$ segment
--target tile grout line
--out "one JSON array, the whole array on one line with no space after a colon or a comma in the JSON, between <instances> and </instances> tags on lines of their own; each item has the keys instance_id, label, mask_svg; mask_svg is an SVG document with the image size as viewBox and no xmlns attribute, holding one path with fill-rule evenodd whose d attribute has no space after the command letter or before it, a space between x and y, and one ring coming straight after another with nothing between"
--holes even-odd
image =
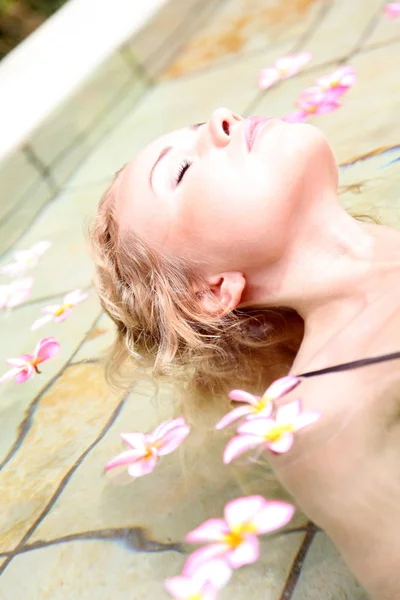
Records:
<instances>
[{"instance_id":1,"label":"tile grout line","mask_svg":"<svg viewBox=\"0 0 400 600\"><path fill-rule=\"evenodd\" d=\"M289 53L290 54L297 52L306 44L308 39L316 32L324 19L331 9L333 4L325 1L315 20L310 26L299 38L293 45ZM251 114L254 109L267 94L268 93L268 89L266 90L258 90L257 94L247 107L243 114L245 115ZM275 88L282 82L278 82ZM305 69L301 72L304 73Z\"/></svg>"},{"instance_id":2,"label":"tile grout line","mask_svg":"<svg viewBox=\"0 0 400 600\"><path fill-rule=\"evenodd\" d=\"M127 541L129 538L136 537L136 545L129 540L130 543L135 550L146 552L173 551L184 553L184 545L178 542L163 543L155 540L148 540L145 532L145 528L139 526L137 527L124 527L108 528L96 530L90 530L67 535L49 540L38 540L29 544L19 546L13 551L0 553L0 558L13 558L19 555L33 551L43 549L51 546L79 541L87 541L91 540L102 541Z\"/></svg>"},{"instance_id":3,"label":"tile grout line","mask_svg":"<svg viewBox=\"0 0 400 600\"><path fill-rule=\"evenodd\" d=\"M283 590L278 600L291 600L300 576L304 561L310 548L312 542L318 530L312 522L309 522L307 526L306 534L303 541L293 562Z\"/></svg>"},{"instance_id":4,"label":"tile grout line","mask_svg":"<svg viewBox=\"0 0 400 600\"><path fill-rule=\"evenodd\" d=\"M115 421L120 413L128 397L129 393L128 392L121 400L112 413L110 417L98 436L96 438L86 449L64 476L45 508L14 549L14 554L10 555L0 567L0 577L19 550L34 532L38 526L48 514L68 483L74 473L95 446L101 441Z\"/></svg>"},{"instance_id":5,"label":"tile grout line","mask_svg":"<svg viewBox=\"0 0 400 600\"><path fill-rule=\"evenodd\" d=\"M89 329L85 334L83 338L68 359L59 370L39 392L29 404L25 411L25 418L19 423L17 436L11 448L8 453L0 463L0 472L15 455L23 443L30 430L36 410L44 394L48 392L52 386L63 374L70 365L76 355L83 345L87 340L87 337L96 326L103 313L102 311L95 319Z\"/></svg>"},{"instance_id":6,"label":"tile grout line","mask_svg":"<svg viewBox=\"0 0 400 600\"><path fill-rule=\"evenodd\" d=\"M129 79L121 88L116 96L106 105L93 123L90 129L77 135L71 144L59 154L54 162L46 166L31 148L27 146L26 147L28 153L27 157L43 177L45 178L44 172L48 173L47 178L52 183L53 189L48 182L50 190L53 194L51 198L35 213L26 227L8 247L0 255L0 261L17 244L35 223L44 211L56 200L59 193L64 189L69 189L62 186L57 186L51 176L51 171L62 159L67 157L77 146L77 143L80 139L83 143L89 134L98 126L102 119L108 112L111 106L118 105L118 98L121 103L124 98L126 89L131 87L132 83ZM159 81L148 81L145 87L136 99L133 105L132 110L140 103L145 96ZM106 138L107 134L119 123L116 122L103 132L99 139L96 141L96 145L101 141ZM18 206L25 204L29 199L29 194L25 193ZM178 48L172 55L168 61L171 62L182 48ZM10 216L14 215L16 207L15 205L10 212ZM89 149L89 154L94 151L96 146ZM71 177L73 173L71 173L67 180ZM120 54L123 47L119 49ZM166 69L166 65L162 68Z\"/></svg>"},{"instance_id":7,"label":"tile grout line","mask_svg":"<svg viewBox=\"0 0 400 600\"><path fill-rule=\"evenodd\" d=\"M341 60L344 62L349 60L358 54L361 49L373 32L375 28L379 22L383 14L383 9L386 4L386 0L382 0L382 3L379 9L373 17L372 17L362 33L360 35L358 40L351 51Z\"/></svg>"}]
</instances>

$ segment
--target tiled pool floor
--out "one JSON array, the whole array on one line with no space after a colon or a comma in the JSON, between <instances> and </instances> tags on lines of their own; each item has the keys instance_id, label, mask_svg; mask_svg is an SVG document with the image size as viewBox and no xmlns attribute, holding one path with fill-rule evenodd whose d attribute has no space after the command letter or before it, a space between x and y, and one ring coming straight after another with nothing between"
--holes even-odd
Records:
<instances>
[{"instance_id":1,"label":"tiled pool floor","mask_svg":"<svg viewBox=\"0 0 400 600\"><path fill-rule=\"evenodd\" d=\"M122 449L120 431L148 431L173 413L173 391L165 385L156 403L151 386L143 382L126 395L114 393L106 386L99 358L113 337L111 324L102 313L91 283L92 270L82 226L92 216L98 201L113 173L149 140L170 129L207 120L213 109L223 105L245 116L251 114L283 115L291 110L299 92L338 65L349 64L356 68L358 81L343 99L343 108L312 121L326 133L341 164L342 201L355 212L363 213L372 207L383 222L400 227L399 162L399 93L400 21L387 21L382 0L223 0L199 24L189 42L175 54L167 69L155 75L155 83L134 102L128 114L97 143L65 185L16 236L17 242L3 255L1 265L11 261L13 250L28 248L38 241L48 240L53 244L30 274L35 277L32 296L19 306L0 315L1 330L0 361L6 371L5 359L32 351L40 337L55 336L61 345L61 353L43 365L42 373L23 384L7 383L0 388L0 600L114 599L167 600L162 580L179 573L188 548L182 543L186 532L207 518L220 515L227 500L246 493L278 494L260 467L225 468L221 463L221 445L217 440L193 455L185 472L178 452L168 457L154 473L125 486L116 485L103 475L104 463ZM352 577L325 535L312 528L301 514L293 521L300 531L264 540L261 561L238 571L220 598L239 600L366 600L366 595ZM257 88L258 72L282 56L303 50L311 50L314 59L300 74L263 93ZM65 293L79 287L91 293L63 324L50 323L34 333L29 329L43 306L60 303ZM21 228L20 219L10 219L9 227Z\"/></svg>"}]
</instances>

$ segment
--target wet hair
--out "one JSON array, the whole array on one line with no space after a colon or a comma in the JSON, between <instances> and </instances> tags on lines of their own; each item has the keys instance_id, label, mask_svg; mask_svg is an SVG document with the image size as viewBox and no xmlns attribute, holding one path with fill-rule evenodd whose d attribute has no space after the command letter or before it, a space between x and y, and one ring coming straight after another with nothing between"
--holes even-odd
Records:
<instances>
[{"instance_id":1,"label":"wet hair","mask_svg":"<svg viewBox=\"0 0 400 600\"><path fill-rule=\"evenodd\" d=\"M171 256L153 248L134 231L121 232L116 218L115 207L122 168L102 197L89 233L95 267L95 283L103 309L116 324L116 339L106 359L106 377L114 387L124 387L148 375L157 387L165 379L175 384L180 400L179 412L192 423L199 414L212 412L221 415L229 408L228 392L233 389L243 389L260 396L272 381L288 373L301 342L304 333L303 320L294 310L284 307L235 309L223 316L212 315L202 310L201 294L212 294L197 262L176 255Z\"/></svg>"}]
</instances>

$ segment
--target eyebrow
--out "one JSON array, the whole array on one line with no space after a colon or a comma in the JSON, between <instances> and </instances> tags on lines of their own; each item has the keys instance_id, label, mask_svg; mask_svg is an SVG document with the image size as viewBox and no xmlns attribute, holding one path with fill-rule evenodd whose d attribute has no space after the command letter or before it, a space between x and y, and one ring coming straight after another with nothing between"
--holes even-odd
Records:
<instances>
[{"instance_id":1,"label":"eyebrow","mask_svg":"<svg viewBox=\"0 0 400 600\"><path fill-rule=\"evenodd\" d=\"M154 164L149 174L149 185L154 192L153 187L153 182L152 182L155 169L159 163L173 148L173 146L168 146L164 148L163 149ZM205 124L205 122L200 123L194 124L189 126L188 129L192 130L196 130L197 129L201 126Z\"/></svg>"}]
</instances>

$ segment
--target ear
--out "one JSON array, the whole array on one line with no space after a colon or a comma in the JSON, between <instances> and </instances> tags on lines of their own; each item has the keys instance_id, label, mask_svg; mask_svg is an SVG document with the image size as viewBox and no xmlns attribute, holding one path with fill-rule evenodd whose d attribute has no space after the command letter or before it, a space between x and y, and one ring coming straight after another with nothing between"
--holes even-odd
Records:
<instances>
[{"instance_id":1,"label":"ear","mask_svg":"<svg viewBox=\"0 0 400 600\"><path fill-rule=\"evenodd\" d=\"M225 272L208 279L209 287L209 291L213 294L211 296L205 292L197 292L198 298L201 305L205 311L211 314L223 316L236 308L240 303L242 295L246 285L246 281L242 273L238 272Z\"/></svg>"}]
</instances>

